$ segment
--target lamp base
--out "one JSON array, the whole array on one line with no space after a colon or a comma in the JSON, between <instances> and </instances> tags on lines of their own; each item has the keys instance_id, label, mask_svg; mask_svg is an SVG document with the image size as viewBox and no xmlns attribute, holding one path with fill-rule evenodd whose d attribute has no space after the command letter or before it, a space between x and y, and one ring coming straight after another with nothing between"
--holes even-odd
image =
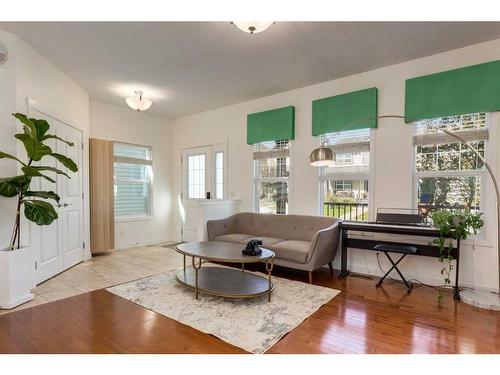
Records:
<instances>
[{"instance_id":1,"label":"lamp base","mask_svg":"<svg viewBox=\"0 0 500 375\"><path fill-rule=\"evenodd\" d=\"M497 293L468 289L460 291L460 298L463 302L474 306L480 308L484 309L500 311L500 297Z\"/></svg>"}]
</instances>

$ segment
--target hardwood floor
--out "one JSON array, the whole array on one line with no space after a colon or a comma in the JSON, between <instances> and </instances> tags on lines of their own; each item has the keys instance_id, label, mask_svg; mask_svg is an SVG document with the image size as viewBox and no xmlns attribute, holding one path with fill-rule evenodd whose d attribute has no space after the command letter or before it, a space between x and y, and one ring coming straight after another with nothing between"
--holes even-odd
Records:
<instances>
[{"instance_id":1,"label":"hardwood floor","mask_svg":"<svg viewBox=\"0 0 500 375\"><path fill-rule=\"evenodd\" d=\"M354 276L339 281L327 269L314 272L313 283L320 285L342 289L341 293L273 346L267 353L500 353L500 312L484 311L453 300L450 294L446 294L443 307L438 307L434 290L423 287L415 287L411 295L406 295L406 289L399 284L387 280L379 290L373 287L377 280ZM5 353L244 353L241 349L135 304L103 290L99 290L6 314L0 317L0 352ZM297 271L279 269L274 273L278 276L305 281L305 274Z\"/></svg>"}]
</instances>

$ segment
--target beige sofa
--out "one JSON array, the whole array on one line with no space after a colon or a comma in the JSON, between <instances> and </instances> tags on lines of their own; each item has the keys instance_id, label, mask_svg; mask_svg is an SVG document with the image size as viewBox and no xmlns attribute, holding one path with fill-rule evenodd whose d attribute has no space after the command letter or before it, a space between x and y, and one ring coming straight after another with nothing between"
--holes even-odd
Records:
<instances>
[{"instance_id":1,"label":"beige sofa","mask_svg":"<svg viewBox=\"0 0 500 375\"><path fill-rule=\"evenodd\" d=\"M339 220L334 218L315 216L262 214L248 212L236 214L225 219L208 221L207 224L208 240L215 241L245 244L252 239L259 239L263 241L263 247L270 249L276 253L275 264L286 267L308 271L309 282L312 282L312 271L328 264L332 271L332 262L335 256L339 241Z\"/></svg>"}]
</instances>

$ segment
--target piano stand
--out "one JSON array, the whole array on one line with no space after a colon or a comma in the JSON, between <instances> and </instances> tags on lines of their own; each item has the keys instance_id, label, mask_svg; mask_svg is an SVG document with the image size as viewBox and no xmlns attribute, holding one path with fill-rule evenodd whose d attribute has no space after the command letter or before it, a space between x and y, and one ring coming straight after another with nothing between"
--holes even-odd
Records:
<instances>
[{"instance_id":1,"label":"piano stand","mask_svg":"<svg viewBox=\"0 0 500 375\"><path fill-rule=\"evenodd\" d=\"M381 252L384 250L377 250L375 247L380 244L390 246L408 246L408 243L404 243L384 241L376 241L372 239L362 238L349 238L348 234L350 230L354 231L393 234L398 235L406 235L428 237L435 238L439 236L439 232L436 229L427 227L390 225L376 223L354 222L344 221L340 223L341 235L341 271L338 279L346 278L349 274L347 260L348 256L347 252L348 248L353 248ZM455 271L455 280L453 296L455 300L460 300L460 294L458 282L459 276L459 270L460 240L456 240L456 245L451 252L452 257L456 260ZM415 244L416 251L413 255L420 256L426 256L439 258L440 255L438 246L430 245ZM392 269L380 280L386 277ZM402 258L395 263L397 265ZM409 284L405 283L408 289Z\"/></svg>"}]
</instances>

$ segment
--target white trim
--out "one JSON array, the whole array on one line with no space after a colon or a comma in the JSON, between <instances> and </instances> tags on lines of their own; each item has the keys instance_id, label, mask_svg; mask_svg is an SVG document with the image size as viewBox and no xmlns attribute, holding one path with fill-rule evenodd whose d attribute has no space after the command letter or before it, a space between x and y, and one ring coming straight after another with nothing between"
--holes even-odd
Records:
<instances>
[{"instance_id":1,"label":"white trim","mask_svg":"<svg viewBox=\"0 0 500 375\"><path fill-rule=\"evenodd\" d=\"M496 229L494 223L495 207L489 204L493 191L490 186L491 182L487 174L486 169L469 171L465 170L455 171L440 171L416 172L416 149L417 145L412 145L413 150L412 161L412 205L413 209L418 209L418 179L428 177L453 177L478 176L481 178L480 205L480 211L483 212L483 218L485 221L484 229L477 235L472 235L466 240L461 243L464 245L487 247L493 247L495 242L494 236ZM493 170L498 170L498 165L497 161L500 136L498 127L500 126L500 113L496 112L491 112L486 114L486 128L488 131L488 138L485 142L485 160L489 163ZM412 125L414 137L417 125L414 122Z\"/></svg>"},{"instance_id":2,"label":"white trim","mask_svg":"<svg viewBox=\"0 0 500 375\"><path fill-rule=\"evenodd\" d=\"M266 177L265 180L267 182L287 182L288 186L288 210L287 214L293 214L293 174L294 165L293 161L294 155L294 139L288 139L289 145L288 149L289 151L289 157L288 155L290 166L289 173L289 177ZM260 209L258 194L258 184L263 180L260 178L258 178L259 172L258 163L262 160L267 160L265 159L257 159L253 158L253 168L254 172L253 179L253 211L258 213ZM253 149L256 145L252 144L252 153L255 154ZM277 158L274 155L270 158Z\"/></svg>"},{"instance_id":3,"label":"white trim","mask_svg":"<svg viewBox=\"0 0 500 375\"><path fill-rule=\"evenodd\" d=\"M83 240L86 245L83 251L83 261L90 259L92 256L90 245L91 244L90 237L90 227L85 224L90 223L89 210L90 206L89 201L90 194L87 181L88 177L88 173L87 165L85 162L86 156L88 154L85 146L88 144L88 136L87 132L68 123L69 120L67 121L57 114L51 114L43 108L33 99L29 97L26 97L26 108L28 117L30 117L32 112L35 111L52 118L75 130L80 132L82 135L82 145L75 145L75 147L82 147L81 151L82 153L81 161L82 165L80 169L82 171L81 175L82 179L81 185L83 196L82 202L83 228ZM29 246L31 247L32 226L29 222L30 234L30 242ZM17 148L17 154L19 157L19 148Z\"/></svg>"},{"instance_id":4,"label":"white trim","mask_svg":"<svg viewBox=\"0 0 500 375\"><path fill-rule=\"evenodd\" d=\"M154 191L154 163L153 146L137 144L115 141L113 141L113 151L114 163L130 164L135 165L144 165L151 168L151 174L149 179L131 179L113 178L113 187L115 188L116 184L123 183L138 184L136 185L149 184L149 189L147 211L146 216L136 216L130 217L113 214L115 223L119 222L152 220L155 218L153 201ZM114 145L116 144L127 145L149 149L150 159L143 159L119 156L114 156Z\"/></svg>"},{"instance_id":5,"label":"white trim","mask_svg":"<svg viewBox=\"0 0 500 375\"><path fill-rule=\"evenodd\" d=\"M358 173L342 173L338 174L330 173L325 173L325 167L318 168L318 189L319 193L318 206L318 214L323 217L324 193L324 181L331 180L333 176L338 176L342 179L352 179L356 180L363 179L368 179L368 221L374 220L374 196L375 186L374 182L376 142L376 128L370 128L369 131L370 141L368 150L370 154L368 168L368 172ZM318 137L318 144L321 145L321 136ZM366 165L362 165L361 167L366 167ZM352 143L348 144L352 146ZM363 144L367 142L362 142Z\"/></svg>"}]
</instances>

